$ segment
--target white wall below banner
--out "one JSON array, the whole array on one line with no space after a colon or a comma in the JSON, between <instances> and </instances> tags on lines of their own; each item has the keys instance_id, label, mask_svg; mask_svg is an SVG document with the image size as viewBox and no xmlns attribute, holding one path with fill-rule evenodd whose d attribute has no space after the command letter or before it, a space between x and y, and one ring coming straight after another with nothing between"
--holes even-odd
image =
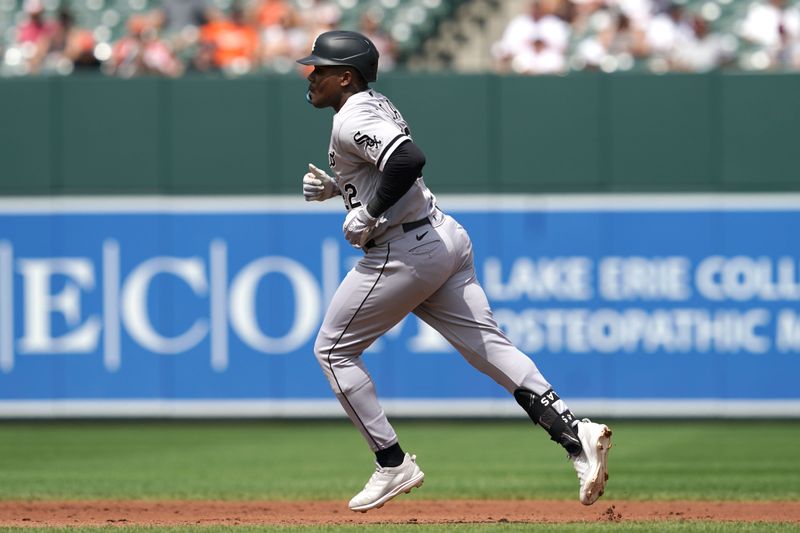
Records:
<instances>
[{"instance_id":1,"label":"white wall below banner","mask_svg":"<svg viewBox=\"0 0 800 533\"><path fill-rule=\"evenodd\" d=\"M55 419L84 418L107 419L147 418L178 418L205 419L226 418L249 419L324 419L347 418L337 400L224 400L163 401L131 400L93 401L70 400L0 401L0 419ZM624 418L666 418L800 419L800 401L768 400L739 401L703 400L635 400L582 399L569 402L570 408L583 417ZM450 400L416 398L412 399L389 399L382 402L388 417L426 418L527 419L526 415L513 400L496 400L467 398Z\"/></svg>"}]
</instances>

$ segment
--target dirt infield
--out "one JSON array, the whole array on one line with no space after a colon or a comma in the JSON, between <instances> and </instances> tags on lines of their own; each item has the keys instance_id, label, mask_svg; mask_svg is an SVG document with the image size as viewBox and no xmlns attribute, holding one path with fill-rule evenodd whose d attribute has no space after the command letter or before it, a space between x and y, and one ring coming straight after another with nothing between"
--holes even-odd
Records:
<instances>
[{"instance_id":1,"label":"dirt infield","mask_svg":"<svg viewBox=\"0 0 800 533\"><path fill-rule=\"evenodd\" d=\"M397 500L380 509L364 513L351 513L343 501L298 501L286 502L264 501L192 501L0 501L0 526L147 525L234 525L253 524L278 525L393 523L401 524L523 522L554 523L570 522L680 520L800 522L800 502L717 502L677 501L661 502L603 501L587 508L576 502L532 500Z\"/></svg>"}]
</instances>

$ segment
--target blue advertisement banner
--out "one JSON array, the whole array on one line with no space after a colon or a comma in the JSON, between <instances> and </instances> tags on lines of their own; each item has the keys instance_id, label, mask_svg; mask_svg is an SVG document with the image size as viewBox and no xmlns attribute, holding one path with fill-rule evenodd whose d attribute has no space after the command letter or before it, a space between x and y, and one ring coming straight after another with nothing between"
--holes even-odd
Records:
<instances>
[{"instance_id":1,"label":"blue advertisement banner","mask_svg":"<svg viewBox=\"0 0 800 533\"><path fill-rule=\"evenodd\" d=\"M341 238L342 206L318 206L281 198L120 198L7 200L0 203L0 412L28 401L159 401L335 401L311 351L326 306L342 277L361 255ZM564 398L613 406L615 402L736 402L781 401L800 416L800 202L785 197L725 199L674 195L669 197L440 198L440 206L466 226L473 240L477 271L500 325L519 348L529 355ZM507 399L507 392L468 365L437 333L411 315L380 339L363 356L383 398L431 406L438 401Z\"/></svg>"}]
</instances>

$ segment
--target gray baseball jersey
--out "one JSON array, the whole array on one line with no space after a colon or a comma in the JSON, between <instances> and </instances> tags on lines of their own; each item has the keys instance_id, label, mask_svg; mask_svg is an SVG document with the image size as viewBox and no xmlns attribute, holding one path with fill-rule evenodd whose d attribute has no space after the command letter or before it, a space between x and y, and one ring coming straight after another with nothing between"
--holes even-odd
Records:
<instances>
[{"instance_id":1,"label":"gray baseball jersey","mask_svg":"<svg viewBox=\"0 0 800 533\"><path fill-rule=\"evenodd\" d=\"M336 396L373 451L384 449L397 442L397 437L378 400L373 382L360 356L379 337L411 312L438 331L476 368L492 378L511 393L520 387L541 395L551 388L531 359L514 347L494 320L485 294L476 277L471 240L463 227L436 207L435 199L420 177L402 198L383 215L389 220L372 235L377 244L368 248L358 263L346 276L333 296L314 346L314 352ZM335 116L329 152L330 164L349 209L369 202L378 187L386 160L401 143L410 139L410 131L402 116L387 98L371 89L351 96ZM553 405L562 414L567 408L562 399Z\"/></svg>"},{"instance_id":2,"label":"gray baseball jersey","mask_svg":"<svg viewBox=\"0 0 800 533\"><path fill-rule=\"evenodd\" d=\"M343 196L346 210L368 204L376 193L385 164L397 147L411 139L410 129L400 113L385 96L373 90L366 90L351 96L334 117L328 155L329 163ZM420 177L400 200L383 214L387 221L377 226L370 236L380 243L383 234L399 224L420 220L432 215L435 209L435 198Z\"/></svg>"}]
</instances>

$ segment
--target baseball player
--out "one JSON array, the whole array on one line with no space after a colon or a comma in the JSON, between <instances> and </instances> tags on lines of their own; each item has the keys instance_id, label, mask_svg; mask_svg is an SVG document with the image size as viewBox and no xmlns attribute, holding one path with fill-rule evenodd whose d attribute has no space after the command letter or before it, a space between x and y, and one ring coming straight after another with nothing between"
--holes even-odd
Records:
<instances>
[{"instance_id":1,"label":"baseball player","mask_svg":"<svg viewBox=\"0 0 800 533\"><path fill-rule=\"evenodd\" d=\"M473 365L511 393L536 425L542 426L552 439L565 448L578 474L580 502L589 506L604 492L611 432L606 425L576 419L530 358L514 347L495 322L484 291L476 279L471 240L462 225L439 209L421 174L426 158L412 139L410 128L399 111L387 98L367 85L377 79L379 54L372 42L361 34L347 31L329 31L317 37L310 55L297 61L312 66L306 100L316 108L332 107L335 112L328 155L332 176L310 163L308 173L303 176L303 190L306 201L322 201L341 195L347 212L343 225L344 238L365 253L335 292L315 342L314 353L343 408L375 454L377 467L362 491L350 499L349 509L362 512L382 506L393 497L422 485L425 476L413 455L405 453L377 398L374 384L361 358L363 351L411 312L437 330Z\"/></svg>"}]
</instances>

